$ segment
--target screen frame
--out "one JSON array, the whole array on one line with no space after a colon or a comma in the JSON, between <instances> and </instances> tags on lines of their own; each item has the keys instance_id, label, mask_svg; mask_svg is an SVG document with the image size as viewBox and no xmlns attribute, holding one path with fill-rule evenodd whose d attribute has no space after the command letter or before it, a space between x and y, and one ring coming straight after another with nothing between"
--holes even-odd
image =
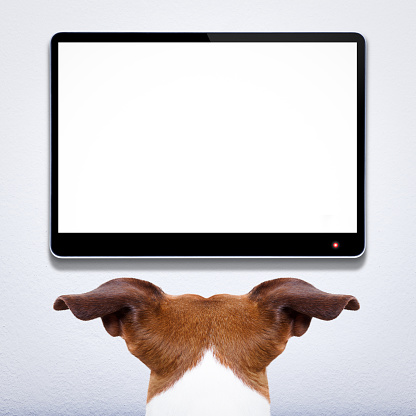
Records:
<instances>
[{"instance_id":1,"label":"screen frame","mask_svg":"<svg viewBox=\"0 0 416 416\"><path fill-rule=\"evenodd\" d=\"M365 250L365 41L362 35L357 33L80 33L61 32L54 35L51 40L51 71L50 76L51 110L51 133L50 144L51 148L50 217L50 249L53 255L59 258L73 257L78 258L88 257L99 258L115 257L120 258L157 258L161 257L176 258L252 258L331 257L360 257ZM62 42L355 42L357 46L357 233L58 233L58 56L58 45Z\"/></svg>"}]
</instances>

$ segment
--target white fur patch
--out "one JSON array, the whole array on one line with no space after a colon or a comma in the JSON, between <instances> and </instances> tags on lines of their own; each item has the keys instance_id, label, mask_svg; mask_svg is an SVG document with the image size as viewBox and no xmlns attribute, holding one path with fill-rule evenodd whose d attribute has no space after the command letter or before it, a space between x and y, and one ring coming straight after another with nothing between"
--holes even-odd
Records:
<instances>
[{"instance_id":1,"label":"white fur patch","mask_svg":"<svg viewBox=\"0 0 416 416\"><path fill-rule=\"evenodd\" d=\"M247 386L229 369L220 364L211 351L207 351L199 364L188 372L169 389L153 398L146 406L146 416L270 416L270 405L267 399Z\"/></svg>"}]
</instances>

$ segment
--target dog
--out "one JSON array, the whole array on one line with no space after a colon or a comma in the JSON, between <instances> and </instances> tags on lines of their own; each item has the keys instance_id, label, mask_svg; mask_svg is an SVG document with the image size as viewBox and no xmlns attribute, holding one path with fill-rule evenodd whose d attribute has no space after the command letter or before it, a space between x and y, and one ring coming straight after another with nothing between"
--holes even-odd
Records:
<instances>
[{"instance_id":1,"label":"dog","mask_svg":"<svg viewBox=\"0 0 416 416\"><path fill-rule=\"evenodd\" d=\"M307 331L312 318L331 320L337 317L343 309L358 310L360 305L354 296L330 294L319 290L303 280L291 278L281 278L264 282L255 287L247 294L240 296L219 294L206 298L193 294L175 296L164 293L160 288L149 282L132 278L121 278L108 281L96 289L84 294L59 296L54 303L54 310L64 310L69 308L76 317L82 320L101 318L105 328L110 335L122 337L131 353L145 364L151 371L147 397L146 416L243 416L270 416L270 401L266 368L278 356L283 352L290 337L300 337Z\"/></svg>"}]
</instances>

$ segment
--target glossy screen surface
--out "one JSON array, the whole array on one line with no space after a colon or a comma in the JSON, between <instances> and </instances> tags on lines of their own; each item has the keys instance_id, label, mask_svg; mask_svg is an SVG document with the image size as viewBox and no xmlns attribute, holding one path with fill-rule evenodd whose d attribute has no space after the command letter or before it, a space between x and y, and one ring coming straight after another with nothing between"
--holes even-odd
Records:
<instances>
[{"instance_id":1,"label":"glossy screen surface","mask_svg":"<svg viewBox=\"0 0 416 416\"><path fill-rule=\"evenodd\" d=\"M58 44L58 233L357 233L357 42L63 42Z\"/></svg>"}]
</instances>

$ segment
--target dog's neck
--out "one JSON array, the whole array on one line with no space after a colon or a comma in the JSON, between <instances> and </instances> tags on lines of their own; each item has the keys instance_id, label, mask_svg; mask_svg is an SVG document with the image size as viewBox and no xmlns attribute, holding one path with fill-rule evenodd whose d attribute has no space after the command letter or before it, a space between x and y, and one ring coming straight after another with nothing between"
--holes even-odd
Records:
<instances>
[{"instance_id":1,"label":"dog's neck","mask_svg":"<svg viewBox=\"0 0 416 416\"><path fill-rule=\"evenodd\" d=\"M230 369L220 363L211 350L207 350L196 366L189 370L170 388L155 396L147 403L146 416L172 415L191 416L197 415L202 416L222 415L233 416L270 416L270 405L268 399L253 389L249 387ZM151 382L155 375L151 374Z\"/></svg>"},{"instance_id":2,"label":"dog's neck","mask_svg":"<svg viewBox=\"0 0 416 416\"><path fill-rule=\"evenodd\" d=\"M147 402L172 388L189 372L196 367L198 372L208 368L198 366L208 350L219 364L240 383L263 397L268 403L269 395L266 367L274 358L282 352L290 335L291 327L290 323L285 321L280 325L276 325L276 312L260 308L246 296L216 295L206 299L196 295L166 296L157 309L141 312L140 325L137 318L125 320L122 331L122 335L130 351L151 369Z\"/></svg>"}]
</instances>

